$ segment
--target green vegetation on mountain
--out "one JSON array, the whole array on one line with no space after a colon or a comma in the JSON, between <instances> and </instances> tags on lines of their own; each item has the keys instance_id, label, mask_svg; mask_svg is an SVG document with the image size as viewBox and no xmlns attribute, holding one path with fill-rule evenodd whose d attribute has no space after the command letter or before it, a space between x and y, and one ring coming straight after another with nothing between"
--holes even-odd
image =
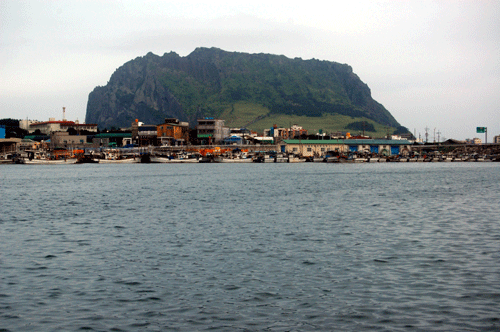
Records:
<instances>
[{"instance_id":1,"label":"green vegetation on mountain","mask_svg":"<svg viewBox=\"0 0 500 332\"><path fill-rule=\"evenodd\" d=\"M198 118L209 116L223 119L229 127L245 127L259 131L275 124L282 126L297 124L313 132L318 130L331 131L360 130L352 123L364 123L367 133L386 133L388 128L394 129L401 126L384 107L372 99L370 90L352 70L350 66L329 61L293 59L276 55L227 52L216 48L199 48L184 58L172 52L159 57L151 53L128 62L115 71L105 87L96 87L89 95L86 118L86 123L96 123L101 127L127 127L136 119L149 124L158 124L168 117L176 117L195 126Z\"/></svg>"}]
</instances>

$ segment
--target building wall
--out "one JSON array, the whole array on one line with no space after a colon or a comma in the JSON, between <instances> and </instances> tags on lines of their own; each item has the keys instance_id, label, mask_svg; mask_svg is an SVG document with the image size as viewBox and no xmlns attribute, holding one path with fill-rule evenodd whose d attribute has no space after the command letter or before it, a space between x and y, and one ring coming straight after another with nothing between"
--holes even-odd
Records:
<instances>
[{"instance_id":1,"label":"building wall","mask_svg":"<svg viewBox=\"0 0 500 332\"><path fill-rule=\"evenodd\" d=\"M309 143L305 140L300 142L286 142L285 152L301 155L305 157L320 156L324 156L327 151L337 151L341 153L357 152L362 153L372 153L372 148L375 147L373 150L377 150L378 154L387 156L401 154L405 155L410 153L411 149L411 146L407 144L397 144L404 141L388 141L387 144L380 144L374 141L373 144L368 144L367 140L364 140L361 144L357 142L347 140L335 142L327 142L323 143L319 142Z\"/></svg>"},{"instance_id":2,"label":"building wall","mask_svg":"<svg viewBox=\"0 0 500 332\"><path fill-rule=\"evenodd\" d=\"M290 153L301 155L305 157L320 156L324 156L327 151L337 151L341 153L346 153L349 147L344 144L317 144L293 143L291 144L286 144L285 152Z\"/></svg>"},{"instance_id":3,"label":"building wall","mask_svg":"<svg viewBox=\"0 0 500 332\"><path fill-rule=\"evenodd\" d=\"M224 120L216 119L198 119L197 132L198 137L203 137L212 136L212 143L218 142L222 141L225 136L223 135L228 135L230 132L229 128L224 127Z\"/></svg>"},{"instance_id":4,"label":"building wall","mask_svg":"<svg viewBox=\"0 0 500 332\"><path fill-rule=\"evenodd\" d=\"M85 130L93 132L97 132L97 124L78 124L71 121L49 121L47 122L42 122L34 123L30 124L29 129L30 133L34 133L37 129L44 134L49 135L53 132L57 132L62 131L66 132L69 128L73 128L78 131L81 130Z\"/></svg>"},{"instance_id":5,"label":"building wall","mask_svg":"<svg viewBox=\"0 0 500 332\"><path fill-rule=\"evenodd\" d=\"M176 140L183 140L188 141L189 137L188 127L186 127L174 124L166 124L166 123L157 126L157 136L160 138L164 137L168 137L172 138Z\"/></svg>"},{"instance_id":6,"label":"building wall","mask_svg":"<svg viewBox=\"0 0 500 332\"><path fill-rule=\"evenodd\" d=\"M87 136L83 135L70 135L66 132L54 132L51 136L51 150L58 147L67 148L82 148L87 146Z\"/></svg>"},{"instance_id":7,"label":"building wall","mask_svg":"<svg viewBox=\"0 0 500 332\"><path fill-rule=\"evenodd\" d=\"M36 123L40 122L41 121L29 120L20 120L19 122L19 126L20 128L25 130L29 132L30 132L30 125Z\"/></svg>"}]
</instances>

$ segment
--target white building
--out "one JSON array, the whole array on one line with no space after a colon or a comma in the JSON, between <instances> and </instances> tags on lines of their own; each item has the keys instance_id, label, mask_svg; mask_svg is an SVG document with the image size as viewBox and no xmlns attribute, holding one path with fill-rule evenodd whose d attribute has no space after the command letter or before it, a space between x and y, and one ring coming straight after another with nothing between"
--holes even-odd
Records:
<instances>
[{"instance_id":1,"label":"white building","mask_svg":"<svg viewBox=\"0 0 500 332\"><path fill-rule=\"evenodd\" d=\"M49 121L43 122L38 122L29 124L29 132L32 133L36 131L36 130L40 130L41 134L49 135L54 132L66 131L71 128L75 129L77 131L84 131L97 132L97 124L79 124L78 122L68 121L56 121L55 118L50 118ZM25 121L24 119L20 121Z\"/></svg>"},{"instance_id":2,"label":"white building","mask_svg":"<svg viewBox=\"0 0 500 332\"><path fill-rule=\"evenodd\" d=\"M208 118L198 119L198 123L196 128L197 130L197 135L198 139L207 139L211 141L211 143L217 143L222 141L226 137L230 135L230 129L224 126L224 120L211 118L206 117Z\"/></svg>"}]
</instances>

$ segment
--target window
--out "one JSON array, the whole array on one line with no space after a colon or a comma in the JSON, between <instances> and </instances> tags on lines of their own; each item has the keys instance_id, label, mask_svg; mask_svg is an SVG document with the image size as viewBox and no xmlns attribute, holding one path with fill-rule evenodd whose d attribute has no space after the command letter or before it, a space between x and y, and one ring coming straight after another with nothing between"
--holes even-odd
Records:
<instances>
[{"instance_id":1,"label":"window","mask_svg":"<svg viewBox=\"0 0 500 332\"><path fill-rule=\"evenodd\" d=\"M293 150L293 152L297 152L298 150L298 148L294 147Z\"/></svg>"},{"instance_id":2,"label":"window","mask_svg":"<svg viewBox=\"0 0 500 332\"><path fill-rule=\"evenodd\" d=\"M307 152L311 152L312 150L313 149L309 147L308 149L307 147Z\"/></svg>"}]
</instances>

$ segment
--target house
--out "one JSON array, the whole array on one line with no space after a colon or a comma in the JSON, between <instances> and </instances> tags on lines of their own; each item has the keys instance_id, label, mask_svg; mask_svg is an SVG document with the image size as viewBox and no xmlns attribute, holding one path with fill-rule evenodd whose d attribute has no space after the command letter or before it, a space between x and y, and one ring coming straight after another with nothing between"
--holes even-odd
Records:
<instances>
[{"instance_id":1,"label":"house","mask_svg":"<svg viewBox=\"0 0 500 332\"><path fill-rule=\"evenodd\" d=\"M162 146L177 146L186 145L189 140L189 126L188 122L181 122L177 119L173 118L167 118L163 124L157 125L157 136Z\"/></svg>"},{"instance_id":2,"label":"house","mask_svg":"<svg viewBox=\"0 0 500 332\"><path fill-rule=\"evenodd\" d=\"M7 138L9 139L2 138L4 139L0 139L0 157L2 157L8 154L10 154L14 153L19 150L19 147L21 143L22 139L18 138Z\"/></svg>"},{"instance_id":3,"label":"house","mask_svg":"<svg viewBox=\"0 0 500 332\"><path fill-rule=\"evenodd\" d=\"M207 117L202 119L198 119L196 128L197 132L197 138L202 141L208 144L221 142L225 137L229 136L230 132L229 128L224 126L224 120Z\"/></svg>"},{"instance_id":4,"label":"house","mask_svg":"<svg viewBox=\"0 0 500 332\"><path fill-rule=\"evenodd\" d=\"M80 149L83 148L88 147L87 140L87 135L71 135L67 132L63 131L57 132L52 132L50 140L50 149L53 150L57 148L76 148Z\"/></svg>"},{"instance_id":5,"label":"house","mask_svg":"<svg viewBox=\"0 0 500 332\"><path fill-rule=\"evenodd\" d=\"M269 129L264 129L264 136L267 137L272 137L279 140L282 139L291 139L303 137L308 135L308 131L302 127L297 125L294 125L289 128L278 128L277 125L273 125L273 127Z\"/></svg>"},{"instance_id":6,"label":"house","mask_svg":"<svg viewBox=\"0 0 500 332\"><path fill-rule=\"evenodd\" d=\"M141 122L137 119L132 123L131 132L132 144L136 144L139 146L157 146L159 141L157 131L157 125L146 125Z\"/></svg>"}]
</instances>

